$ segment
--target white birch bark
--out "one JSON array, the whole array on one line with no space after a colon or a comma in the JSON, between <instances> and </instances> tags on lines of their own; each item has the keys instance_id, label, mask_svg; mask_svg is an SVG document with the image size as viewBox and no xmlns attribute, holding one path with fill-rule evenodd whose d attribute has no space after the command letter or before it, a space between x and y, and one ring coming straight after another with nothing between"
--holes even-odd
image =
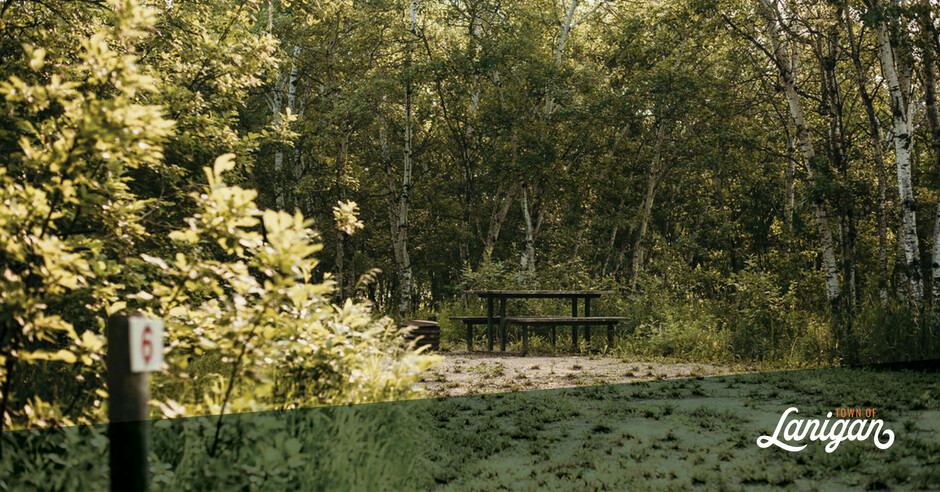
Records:
<instances>
[{"instance_id":1,"label":"white birch bark","mask_svg":"<svg viewBox=\"0 0 940 492\"><path fill-rule=\"evenodd\" d=\"M287 106L292 115L296 109L296 99L298 78L297 59L300 53L300 46L294 46L291 59L291 69L289 73L288 88Z\"/></svg>"},{"instance_id":2,"label":"white birch bark","mask_svg":"<svg viewBox=\"0 0 940 492\"><path fill-rule=\"evenodd\" d=\"M901 225L898 238L902 255L898 260L909 282L909 294L916 303L923 300L923 287L920 263L920 256L916 225L916 205L913 194L911 175L911 152L912 136L907 102L898 75L898 71L886 20L882 20L878 23L877 32L882 70L889 91L895 154L897 163L897 171Z\"/></svg>"},{"instance_id":3,"label":"white birch bark","mask_svg":"<svg viewBox=\"0 0 940 492\"><path fill-rule=\"evenodd\" d=\"M470 103L466 123L463 134L462 155L461 155L464 171L462 214L462 236L459 241L459 250L462 266L468 266L470 262L470 247L472 204L474 195L472 185L474 158L471 148L475 132L474 123L479 106L481 93L480 82L480 76L475 69L472 78L469 99ZM470 20L468 49L471 59L476 60L478 48L478 42L482 35L482 28L475 13ZM484 256L488 249L484 246Z\"/></svg>"},{"instance_id":4,"label":"white birch bark","mask_svg":"<svg viewBox=\"0 0 940 492\"><path fill-rule=\"evenodd\" d=\"M559 34L554 53L554 60L555 64L560 63L568 39L571 31L594 13L598 8L604 4L606 0L599 0L589 11L575 21L575 14L577 9L580 4L580 0L571 0L570 4L565 6L563 0L563 7L565 7L565 17L559 29ZM545 116L551 115L554 111L553 92L551 85L548 86L545 101Z\"/></svg>"},{"instance_id":5,"label":"white birch bark","mask_svg":"<svg viewBox=\"0 0 940 492\"><path fill-rule=\"evenodd\" d=\"M408 263L407 253L402 249L403 243L401 239L400 229L401 213L401 196L398 185L397 173L392 161L387 129L387 123L383 112L385 108L379 107L379 130L380 154L386 176L386 186L388 191L386 196L389 226L391 234L394 257L398 271L399 283L401 283L403 267ZM399 285L399 316L403 318L407 313L407 309L402 311L401 285ZM385 102L387 97L383 96L381 107Z\"/></svg>"},{"instance_id":6,"label":"white birch bark","mask_svg":"<svg viewBox=\"0 0 940 492\"><path fill-rule=\"evenodd\" d=\"M405 105L406 115L403 160L403 169L398 221L399 264L399 282L400 290L399 311L400 319L404 320L411 309L411 299L413 286L412 268L408 251L408 239L409 219L408 215L412 182L412 100L413 96L410 79L405 93L406 97Z\"/></svg>"},{"instance_id":7,"label":"white birch bark","mask_svg":"<svg viewBox=\"0 0 940 492\"><path fill-rule=\"evenodd\" d=\"M796 87L796 66L790 60L780 40L780 29L777 23L777 5L775 0L758 0L761 13L764 18L766 34L770 41L773 60L778 69L787 99L791 117L793 121L811 185L815 188L815 180L817 160L814 147L808 131L805 116ZM818 234L820 238L820 245L823 271L826 287L827 298L831 306L837 309L840 296L839 270L835 256L832 232L824 201L817 196L813 202Z\"/></svg>"},{"instance_id":8,"label":"white birch bark","mask_svg":"<svg viewBox=\"0 0 940 492\"><path fill-rule=\"evenodd\" d=\"M274 116L274 123L275 127L279 126L282 120L281 115L283 100L284 84L287 83L287 107L290 113L294 115L296 100L296 88L298 77L296 61L300 51L300 46L295 46L292 52L291 69L285 81L282 76L279 68L273 92L268 100L269 106ZM282 173L284 166L284 150L282 144L276 144L274 160L275 164L275 195L276 208L280 210L284 209L285 202Z\"/></svg>"},{"instance_id":9,"label":"white birch bark","mask_svg":"<svg viewBox=\"0 0 940 492\"><path fill-rule=\"evenodd\" d=\"M575 12L579 4L579 0L571 0L566 13L565 18L560 28L559 35L555 50L554 59L555 64L559 63L561 59L567 39L571 30ZM551 85L548 86L545 101L545 116L551 115L553 111L553 91Z\"/></svg>"},{"instance_id":10,"label":"white birch bark","mask_svg":"<svg viewBox=\"0 0 940 492\"><path fill-rule=\"evenodd\" d=\"M881 126L874 109L874 100L867 87L869 77L866 71L862 66L860 52L854 33L853 22L849 15L849 11L845 8L842 19L845 24L852 61L855 69L856 83L865 109L869 127L869 141L873 151L877 183L877 213L879 244L878 260L879 264L879 294L883 303L888 302L887 244L887 224L886 201L887 179L885 170L884 153L881 138Z\"/></svg>"},{"instance_id":11,"label":"white birch bark","mask_svg":"<svg viewBox=\"0 0 940 492\"><path fill-rule=\"evenodd\" d=\"M788 136L787 147L787 166L785 172L785 194L784 215L786 224L792 229L793 224L793 214L795 198L795 178L796 156L796 145L795 136Z\"/></svg>"},{"instance_id":12,"label":"white birch bark","mask_svg":"<svg viewBox=\"0 0 940 492\"><path fill-rule=\"evenodd\" d=\"M563 7L565 7L565 17L560 27L559 34L554 53L554 61L556 65L561 62L565 47L571 31L595 12L607 0L600 0L587 12L575 21L575 14L581 0L570 0L570 4L565 5L563 0ZM523 207L525 216L526 249L521 256L521 262L525 270L534 272L534 237L540 225L545 212L544 207L540 204L539 218L537 225L533 227L529 212L527 194L524 188L523 193ZM544 111L544 115L547 119L554 112L553 87L550 81L546 89Z\"/></svg>"},{"instance_id":13,"label":"white birch bark","mask_svg":"<svg viewBox=\"0 0 940 492\"><path fill-rule=\"evenodd\" d=\"M524 270L530 273L535 272L534 230L529 209L527 187L525 184L522 188L521 202L523 214L525 230L525 249L522 258L522 266Z\"/></svg>"},{"instance_id":14,"label":"white birch bark","mask_svg":"<svg viewBox=\"0 0 940 492\"><path fill-rule=\"evenodd\" d=\"M275 146L274 169L275 167L274 182L276 208L283 209L283 189L281 181L281 171L283 167L283 150L280 144L276 142ZM273 114L274 122L274 126L277 127L281 124L282 86L280 72L279 70L273 93L269 101L269 106Z\"/></svg>"},{"instance_id":15,"label":"white birch bark","mask_svg":"<svg viewBox=\"0 0 940 492\"><path fill-rule=\"evenodd\" d=\"M403 169L400 194L397 233L399 268L399 314L400 320L404 320L412 308L413 282L413 274L408 249L409 215L410 197L412 185L412 157L413 91L411 65L411 41L408 42L405 64L406 91L405 98L405 123L403 157ZM417 2L412 0L410 10L410 33L416 33L416 16Z\"/></svg>"},{"instance_id":16,"label":"white birch bark","mask_svg":"<svg viewBox=\"0 0 940 492\"><path fill-rule=\"evenodd\" d=\"M931 142L937 171L940 171L940 106L938 106L937 85L937 64L940 57L940 47L937 42L936 29L930 18L922 17L920 29L923 40L923 71L924 79L926 116L931 136ZM932 256L931 260L932 278L932 298L935 305L940 299L940 202L939 200L935 214Z\"/></svg>"}]
</instances>

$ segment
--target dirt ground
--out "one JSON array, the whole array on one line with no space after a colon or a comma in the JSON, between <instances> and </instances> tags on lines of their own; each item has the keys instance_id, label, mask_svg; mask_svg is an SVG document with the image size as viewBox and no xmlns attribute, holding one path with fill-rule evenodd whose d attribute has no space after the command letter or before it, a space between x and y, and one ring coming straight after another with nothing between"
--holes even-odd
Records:
<instances>
[{"instance_id":1,"label":"dirt ground","mask_svg":"<svg viewBox=\"0 0 940 492\"><path fill-rule=\"evenodd\" d=\"M439 354L445 357L438 367L429 371L423 379L423 384L431 396L455 396L473 394L520 391L623 383L721 375L749 372L749 368L721 366L708 364L680 363L625 359L616 357L592 355L521 356L517 354L491 353L445 353Z\"/></svg>"}]
</instances>

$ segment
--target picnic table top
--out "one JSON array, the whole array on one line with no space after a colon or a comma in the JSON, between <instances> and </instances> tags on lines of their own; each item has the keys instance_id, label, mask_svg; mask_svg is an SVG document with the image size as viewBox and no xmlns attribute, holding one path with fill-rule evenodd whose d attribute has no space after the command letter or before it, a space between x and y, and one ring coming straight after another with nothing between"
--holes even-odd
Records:
<instances>
[{"instance_id":1,"label":"picnic table top","mask_svg":"<svg viewBox=\"0 0 940 492\"><path fill-rule=\"evenodd\" d=\"M507 322L527 324L560 324L565 325L570 323L591 324L607 324L616 323L622 321L627 321L631 318L616 316L598 316L578 317L556 316L511 316L506 318Z\"/></svg>"},{"instance_id":2,"label":"picnic table top","mask_svg":"<svg viewBox=\"0 0 940 492\"><path fill-rule=\"evenodd\" d=\"M489 297L524 297L528 298L575 297L599 297L603 295L612 295L615 291L607 290L467 290L467 294Z\"/></svg>"}]
</instances>

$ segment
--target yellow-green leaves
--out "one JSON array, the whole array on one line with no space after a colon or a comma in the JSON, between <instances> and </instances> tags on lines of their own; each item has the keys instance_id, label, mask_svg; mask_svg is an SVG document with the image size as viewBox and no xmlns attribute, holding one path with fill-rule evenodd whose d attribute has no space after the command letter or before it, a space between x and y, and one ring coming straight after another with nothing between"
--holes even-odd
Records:
<instances>
[{"instance_id":1,"label":"yellow-green leaves","mask_svg":"<svg viewBox=\"0 0 940 492\"><path fill-rule=\"evenodd\" d=\"M156 17L153 11L149 8L139 4L134 0L108 0L116 17L119 35L123 40L132 40L141 38L148 35L148 31L156 22Z\"/></svg>"},{"instance_id":2,"label":"yellow-green leaves","mask_svg":"<svg viewBox=\"0 0 940 492\"><path fill-rule=\"evenodd\" d=\"M357 218L358 208L357 202L351 201L340 201L337 206L333 208L334 217L338 229L349 235L353 234L356 230L364 227L364 224Z\"/></svg>"},{"instance_id":3,"label":"yellow-green leaves","mask_svg":"<svg viewBox=\"0 0 940 492\"><path fill-rule=\"evenodd\" d=\"M20 72L0 76L5 128L0 133L7 150L0 173L0 310L15 335L0 339L0 362L8 359L59 375L49 394L81 393L73 406L31 397L29 388L17 387L3 422L17 427L103 420L102 401L107 395L102 375L106 347L105 320L112 314L141 310L166 320L169 371L152 376L163 416L375 399L411 394L409 385L369 379L361 365L363 359L378 360L409 378L416 374L414 361L400 362L387 354L404 354L402 344L360 304L330 305L334 282L313 280L321 245L304 215L258 209L256 191L226 183L243 177L250 166L245 158L263 137L258 133L240 134L239 112L251 87L258 87L274 63L274 39L256 31L251 9L228 9L241 1L181 2L171 9L145 8L132 0L109 0L110 9L62 3L65 16L83 25L36 28L19 60L10 59ZM353 201L336 208L341 227L350 232L361 227ZM287 113L276 138L290 138ZM194 170L219 154L204 176ZM150 35L158 12L161 36ZM0 381L7 377L6 364L0 363Z\"/></svg>"},{"instance_id":4,"label":"yellow-green leaves","mask_svg":"<svg viewBox=\"0 0 940 492\"><path fill-rule=\"evenodd\" d=\"M26 52L29 59L29 64L31 69L38 71L44 66L45 62L46 50L42 48L36 48L31 45L24 45L24 49Z\"/></svg>"},{"instance_id":5,"label":"yellow-green leaves","mask_svg":"<svg viewBox=\"0 0 940 492\"><path fill-rule=\"evenodd\" d=\"M194 254L177 253L172 262L145 255L140 256L166 276L151 290L160 297L173 349L167 360L176 367L201 374L197 381L204 394L181 400L192 413L250 410L275 407L383 400L411 395L418 373L434 360L407 351L388 321L375 322L367 306L346 300L341 307L329 304L334 282L311 283L311 274L318 261L312 256L323 248L302 214L256 209L253 192L225 184L223 174L236 168L233 154L218 157L212 168L205 168L209 186L192 195L201 208L185 222L188 226L171 234L174 239L185 242ZM229 261L209 261L194 253L214 247L232 256ZM341 212L350 228L356 228L355 203L341 203ZM172 378L154 375L173 388ZM160 394L177 399L176 393L166 390ZM225 401L230 384L237 390Z\"/></svg>"},{"instance_id":6,"label":"yellow-green leaves","mask_svg":"<svg viewBox=\"0 0 940 492\"><path fill-rule=\"evenodd\" d=\"M235 155L230 153L219 156L216 160L213 167L212 172L209 176L209 181L210 187L213 187L220 179L223 172L230 171L235 168Z\"/></svg>"},{"instance_id":7,"label":"yellow-green leaves","mask_svg":"<svg viewBox=\"0 0 940 492\"><path fill-rule=\"evenodd\" d=\"M142 103L140 98L155 89L154 79L140 68L129 44L120 45L141 37L152 18L132 2L128 1L113 5L118 22L96 22L71 52L63 53L38 43L50 41L42 35L35 37L37 44L24 46L25 60L31 70L7 77L0 84L7 120L18 132L4 144L19 151L5 157L0 175L0 246L5 251L0 266L0 309L6 320L0 352L15 354L19 362L59 368L64 364L77 366L66 371L68 381L83 380L99 386L104 351L103 326L107 316L126 309L130 296L118 296L130 288L122 282L144 283L131 272L144 262L127 261L147 232L142 220L153 201L140 198L131 189L128 170L158 166L163 158L163 143L173 130L173 123L163 117L161 107ZM16 425L32 425L66 418L56 413L55 402L47 402L52 410L27 412L7 407L26 419ZM76 415L83 421L99 420L100 406L75 406ZM10 401L22 405L30 389L20 387L18 396ZM6 379L6 366L0 369L0 380ZM72 388L63 381L62 392ZM159 264L158 256L148 257Z\"/></svg>"},{"instance_id":8,"label":"yellow-green leaves","mask_svg":"<svg viewBox=\"0 0 940 492\"><path fill-rule=\"evenodd\" d=\"M35 361L39 360L60 361L68 363L73 363L77 361L77 356L72 352L64 349L55 352L37 351L21 353L20 359L24 361Z\"/></svg>"}]
</instances>

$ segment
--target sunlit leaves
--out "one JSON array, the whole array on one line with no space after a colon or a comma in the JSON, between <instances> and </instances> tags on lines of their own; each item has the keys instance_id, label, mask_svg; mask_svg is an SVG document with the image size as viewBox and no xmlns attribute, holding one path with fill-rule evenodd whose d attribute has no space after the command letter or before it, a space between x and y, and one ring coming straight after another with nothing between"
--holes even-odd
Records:
<instances>
[{"instance_id":1,"label":"sunlit leaves","mask_svg":"<svg viewBox=\"0 0 940 492\"><path fill-rule=\"evenodd\" d=\"M258 2L218 2L146 9L129 0L114 0L108 10L87 12L70 5L63 15L84 14L87 34L53 43L50 36L23 47L25 71L5 77L0 86L11 131L3 130L3 143L15 149L0 168L0 318L4 334L0 340L0 379L8 378L6 361L33 367L43 377L67 379L44 388L17 387L3 418L4 426L35 426L103 420L104 319L115 313L138 310L167 320L170 372L159 376L153 389L161 416L366 400L362 387L373 387L367 394L384 398L410 394L408 379L416 377L418 365L413 360L385 359L403 374L402 384L386 390L387 383L358 378L354 385L347 374L358 373L359 353L405 353L398 339L389 335L386 324L376 325L365 308L346 307L342 316L328 302L333 283L314 281L315 254L322 248L303 215L261 210L254 203L256 191L226 184L247 168L242 157L257 144L257 133L240 136L235 126L248 89L259 86L273 62L273 39L252 29ZM283 379L322 366L339 377L325 378L317 391L284 392ZM185 166L196 160L200 167L222 153L203 176ZM203 390L194 394L184 382L190 378ZM348 222L355 223L354 209L348 210ZM229 402L222 399L233 388Z\"/></svg>"},{"instance_id":2,"label":"sunlit leaves","mask_svg":"<svg viewBox=\"0 0 940 492\"><path fill-rule=\"evenodd\" d=\"M137 102L140 96L155 89L152 78L142 73L134 56L114 50L115 37L128 41L141 38L148 16L131 2L115 6L115 27L102 26L83 42L71 65L58 65L61 55L33 45L24 46L30 69L44 75L38 78L10 76L0 84L0 94L20 130L18 153L7 158L0 179L0 243L3 247L0 305L4 326L1 350L13 355L20 364L38 364L51 371L63 364L87 367L70 372L70 377L97 385L104 383L100 377L104 340L99 334L105 316L126 308L126 301L116 299L121 287L110 280L123 271L115 253L146 234L139 221L148 202L131 194L126 174L129 169L157 165L162 158L162 143L172 130L172 123L163 117L159 108ZM95 421L101 404L75 409L73 416L62 416L54 401L45 401L37 395L22 409L6 407L28 425L46 425L53 422ZM11 414L6 414L3 421L11 423ZM73 323L83 320L79 331ZM6 379L6 364L0 374Z\"/></svg>"},{"instance_id":3,"label":"sunlit leaves","mask_svg":"<svg viewBox=\"0 0 940 492\"><path fill-rule=\"evenodd\" d=\"M217 247L235 259L228 261L208 261L179 252L171 262L147 256L143 259L163 271L162 280L153 284L152 292L159 297L173 342L169 357L180 369L187 367L190 354L206 357L218 357L222 367L193 377L208 394L183 402L192 414L300 405L379 400L410 395L417 374L432 360L408 354L387 322L375 323L367 307L347 301L341 308L328 304L333 282L314 283L311 274L318 261L312 256L322 248L303 215L258 209L253 202L254 192L225 184L223 175L234 168L234 155L223 155L206 171L209 186L193 195L202 208L186 221L189 227L171 233L171 237L192 247ZM174 398L172 377L191 377L188 372L161 378L169 386L160 392ZM229 385L234 385L235 393L226 401ZM346 211L355 222L354 206ZM398 378L390 382L389 374Z\"/></svg>"}]
</instances>

